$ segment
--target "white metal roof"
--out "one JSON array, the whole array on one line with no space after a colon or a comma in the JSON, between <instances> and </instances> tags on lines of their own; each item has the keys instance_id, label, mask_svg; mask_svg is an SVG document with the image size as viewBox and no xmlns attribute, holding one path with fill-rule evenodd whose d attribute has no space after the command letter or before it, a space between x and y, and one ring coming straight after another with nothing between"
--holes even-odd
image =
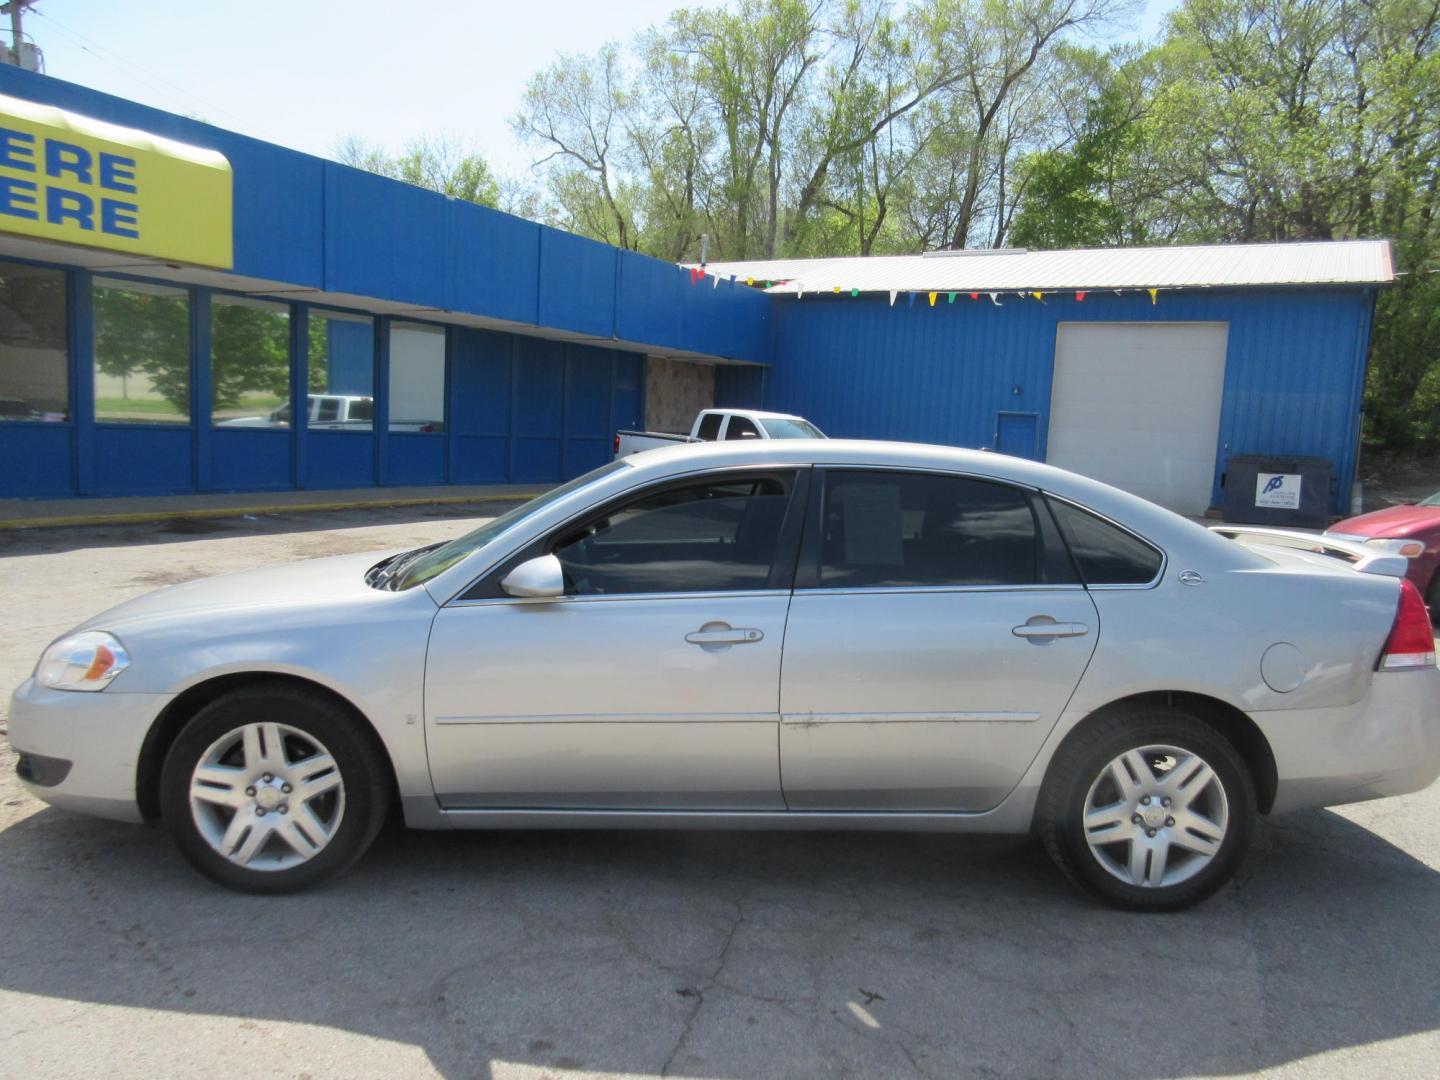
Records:
<instances>
[{"instance_id":1,"label":"white metal roof","mask_svg":"<svg viewBox=\"0 0 1440 1080\"><path fill-rule=\"evenodd\" d=\"M705 272L741 281L776 282L767 291L778 294L835 292L948 291L1159 289L1287 285L1381 285L1395 280L1389 240L1359 240L1046 251L1007 249L928 253L924 255L791 259L708 263Z\"/></svg>"}]
</instances>

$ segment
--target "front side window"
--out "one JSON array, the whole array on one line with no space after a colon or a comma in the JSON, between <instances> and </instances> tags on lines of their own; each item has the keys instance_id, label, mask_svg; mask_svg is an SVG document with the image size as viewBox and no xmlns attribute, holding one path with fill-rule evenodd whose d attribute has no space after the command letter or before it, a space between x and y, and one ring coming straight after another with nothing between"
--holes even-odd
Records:
<instances>
[{"instance_id":1,"label":"front side window","mask_svg":"<svg viewBox=\"0 0 1440 1080\"><path fill-rule=\"evenodd\" d=\"M190 420L190 305L186 289L98 277L94 280L94 386L96 419L101 422L183 424Z\"/></svg>"},{"instance_id":2,"label":"front side window","mask_svg":"<svg viewBox=\"0 0 1440 1080\"><path fill-rule=\"evenodd\" d=\"M370 432L372 428L374 371L374 323L370 317L338 312L312 309L309 316L308 339L308 374L311 399L312 427L321 430Z\"/></svg>"},{"instance_id":3,"label":"front side window","mask_svg":"<svg viewBox=\"0 0 1440 1080\"><path fill-rule=\"evenodd\" d=\"M212 420L217 426L289 427L289 411L286 407L290 378L290 315L288 305L217 294L211 298L211 372Z\"/></svg>"},{"instance_id":4,"label":"front side window","mask_svg":"<svg viewBox=\"0 0 1440 1080\"><path fill-rule=\"evenodd\" d=\"M1024 586L1041 582L1042 547L1035 517L1026 493L1002 484L956 476L874 471L831 471L826 474L821 519L819 584L825 588L976 586Z\"/></svg>"},{"instance_id":5,"label":"front side window","mask_svg":"<svg viewBox=\"0 0 1440 1080\"><path fill-rule=\"evenodd\" d=\"M731 415L726 429L725 440L755 439L760 437L760 433L753 421L746 417Z\"/></svg>"},{"instance_id":6,"label":"front side window","mask_svg":"<svg viewBox=\"0 0 1440 1080\"><path fill-rule=\"evenodd\" d=\"M1164 558L1159 551L1137 537L1095 515L1070 504L1054 499L1048 500L1086 585L1146 585L1152 582L1160 570Z\"/></svg>"},{"instance_id":7,"label":"front side window","mask_svg":"<svg viewBox=\"0 0 1440 1080\"><path fill-rule=\"evenodd\" d=\"M59 271L0 260L0 422L13 421L61 422L68 418L67 313L65 273Z\"/></svg>"},{"instance_id":8,"label":"front side window","mask_svg":"<svg viewBox=\"0 0 1440 1080\"><path fill-rule=\"evenodd\" d=\"M406 589L429 580L455 565L515 525L561 500L621 470L633 467L627 462L619 458L539 495L463 536L418 556L398 577L395 588Z\"/></svg>"},{"instance_id":9,"label":"front side window","mask_svg":"<svg viewBox=\"0 0 1440 1080\"><path fill-rule=\"evenodd\" d=\"M780 544L781 531L794 483L792 474L739 479L730 478L682 485L647 494L559 538L553 551L565 569L567 594L580 596L649 593L678 593L767 589Z\"/></svg>"},{"instance_id":10,"label":"front side window","mask_svg":"<svg viewBox=\"0 0 1440 1080\"><path fill-rule=\"evenodd\" d=\"M391 431L438 433L444 429L446 334L444 328L414 324L393 323L390 330L389 427Z\"/></svg>"}]
</instances>

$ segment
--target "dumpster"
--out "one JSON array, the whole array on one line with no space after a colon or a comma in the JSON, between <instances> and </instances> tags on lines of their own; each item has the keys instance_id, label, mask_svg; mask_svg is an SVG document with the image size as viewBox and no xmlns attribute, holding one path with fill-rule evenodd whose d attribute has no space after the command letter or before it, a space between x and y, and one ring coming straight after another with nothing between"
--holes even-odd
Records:
<instances>
[{"instance_id":1,"label":"dumpster","mask_svg":"<svg viewBox=\"0 0 1440 1080\"><path fill-rule=\"evenodd\" d=\"M1286 457L1275 455L1248 454L1230 456L1224 478L1224 520L1234 523L1323 529L1330 523L1334 464L1327 459L1312 457Z\"/></svg>"}]
</instances>

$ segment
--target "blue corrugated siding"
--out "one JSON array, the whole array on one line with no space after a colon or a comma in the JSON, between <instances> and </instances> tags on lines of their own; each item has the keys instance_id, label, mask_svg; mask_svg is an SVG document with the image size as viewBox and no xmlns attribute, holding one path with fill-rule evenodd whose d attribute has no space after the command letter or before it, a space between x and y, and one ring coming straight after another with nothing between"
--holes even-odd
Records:
<instances>
[{"instance_id":1,"label":"blue corrugated siding","mask_svg":"<svg viewBox=\"0 0 1440 1080\"><path fill-rule=\"evenodd\" d=\"M1220 478L1231 453L1313 454L1336 462L1338 482L1333 511L1345 513L1354 470L1361 381L1373 294L1364 289L1163 292L1153 306L1147 294L1091 294L1080 303L1070 294L1049 295L1043 302L1007 294L997 308L986 295L975 301L961 294L952 305L942 296L933 310L923 295L911 306L903 294L892 308L885 299L816 297L776 302L776 360L756 395L753 376L729 375L716 386L730 404L753 403L806 416L833 436L901 439L977 447L992 446L997 413L1033 412L1039 415L1041 456L1045 451L1057 324L1063 321L1150 322L1220 321L1229 323L1228 353L1212 500L1220 502Z\"/></svg>"},{"instance_id":2,"label":"blue corrugated siding","mask_svg":"<svg viewBox=\"0 0 1440 1080\"><path fill-rule=\"evenodd\" d=\"M764 324L769 300L741 286L690 288L686 270L642 255L626 255L627 263L649 265L636 279L656 287L621 287L621 253L614 248L393 181L8 65L0 65L0 92L219 151L228 157L234 173L234 274L278 282L513 321L665 349L700 351L762 363L770 360L771 337ZM678 318L652 318L657 307L679 304ZM671 283L677 280L687 287L678 299Z\"/></svg>"}]
</instances>

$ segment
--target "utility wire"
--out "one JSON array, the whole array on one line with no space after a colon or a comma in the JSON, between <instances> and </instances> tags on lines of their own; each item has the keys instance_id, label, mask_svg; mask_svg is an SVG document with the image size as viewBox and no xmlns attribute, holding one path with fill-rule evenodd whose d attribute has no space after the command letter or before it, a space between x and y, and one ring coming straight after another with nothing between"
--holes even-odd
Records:
<instances>
[{"instance_id":1,"label":"utility wire","mask_svg":"<svg viewBox=\"0 0 1440 1080\"><path fill-rule=\"evenodd\" d=\"M37 8L31 8L28 13L44 18L47 24L69 39L79 48L101 62L107 64L132 78L138 78L149 83L151 89L158 89L168 97L172 94L179 94L182 107L195 103L227 117L240 126L246 122L240 117L212 102L199 98L189 91L115 52L88 39Z\"/></svg>"}]
</instances>

